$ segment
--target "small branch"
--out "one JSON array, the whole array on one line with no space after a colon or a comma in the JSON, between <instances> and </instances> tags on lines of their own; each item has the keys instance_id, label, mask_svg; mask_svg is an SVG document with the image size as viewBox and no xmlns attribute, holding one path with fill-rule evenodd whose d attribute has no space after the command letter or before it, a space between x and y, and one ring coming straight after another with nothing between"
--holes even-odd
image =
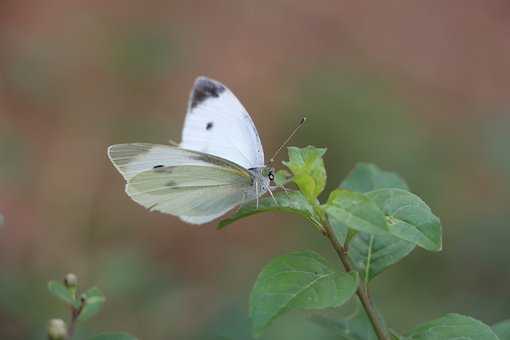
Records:
<instances>
[{"instance_id":1,"label":"small branch","mask_svg":"<svg viewBox=\"0 0 510 340\"><path fill-rule=\"evenodd\" d=\"M71 306L71 317L68 332L67 340L71 340L75 332L76 325L79 317L82 311L86 301L84 298L80 298L80 305L77 309L73 306Z\"/></svg>"},{"instance_id":2,"label":"small branch","mask_svg":"<svg viewBox=\"0 0 510 340\"><path fill-rule=\"evenodd\" d=\"M357 295L361 302L367 314L377 336L379 340L389 340L383 327L370 300L368 292L368 287L364 281L360 281L360 283L357 289ZM347 252L339 241L337 240L331 227L328 223L324 223L324 228L326 232L325 236L330 240L330 242L338 255L346 272L353 272L352 267L349 261Z\"/></svg>"}]
</instances>

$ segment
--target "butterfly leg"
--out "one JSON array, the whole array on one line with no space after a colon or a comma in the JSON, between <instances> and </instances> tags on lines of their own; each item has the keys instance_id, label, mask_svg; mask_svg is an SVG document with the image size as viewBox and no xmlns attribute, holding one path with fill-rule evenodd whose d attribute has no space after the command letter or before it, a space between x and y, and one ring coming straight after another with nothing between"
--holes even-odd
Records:
<instances>
[{"instance_id":1,"label":"butterfly leg","mask_svg":"<svg viewBox=\"0 0 510 340\"><path fill-rule=\"evenodd\" d=\"M273 200L277 206L279 205L270 188L271 187L267 187L269 193Z\"/></svg>"},{"instance_id":2,"label":"butterfly leg","mask_svg":"<svg viewBox=\"0 0 510 340\"><path fill-rule=\"evenodd\" d=\"M258 183L256 180L255 184L256 198L256 209L260 208L259 207L259 194L258 187Z\"/></svg>"},{"instance_id":3,"label":"butterfly leg","mask_svg":"<svg viewBox=\"0 0 510 340\"><path fill-rule=\"evenodd\" d=\"M289 191L282 185L280 186L274 186L270 188L273 189L282 189L285 193L288 198L290 198L289 193Z\"/></svg>"}]
</instances>

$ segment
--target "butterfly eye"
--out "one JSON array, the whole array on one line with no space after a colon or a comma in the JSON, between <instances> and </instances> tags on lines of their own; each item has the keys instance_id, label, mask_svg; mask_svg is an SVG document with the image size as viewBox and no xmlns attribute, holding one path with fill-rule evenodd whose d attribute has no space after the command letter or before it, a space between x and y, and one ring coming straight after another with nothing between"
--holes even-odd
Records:
<instances>
[{"instance_id":1,"label":"butterfly eye","mask_svg":"<svg viewBox=\"0 0 510 340\"><path fill-rule=\"evenodd\" d=\"M272 181L274 180L274 176L272 172L271 171L268 175L269 180Z\"/></svg>"}]
</instances>

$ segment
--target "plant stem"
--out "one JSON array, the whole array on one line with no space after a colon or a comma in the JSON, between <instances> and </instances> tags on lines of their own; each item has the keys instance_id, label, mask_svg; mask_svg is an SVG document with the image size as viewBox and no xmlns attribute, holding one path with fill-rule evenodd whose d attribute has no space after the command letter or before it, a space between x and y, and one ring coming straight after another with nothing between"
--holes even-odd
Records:
<instances>
[{"instance_id":1,"label":"plant stem","mask_svg":"<svg viewBox=\"0 0 510 340\"><path fill-rule=\"evenodd\" d=\"M85 304L85 300L81 298L80 303L80 307L76 308L73 306L71 306L71 317L69 326L68 331L68 335L66 339L67 340L71 340L75 332L75 330L76 324Z\"/></svg>"},{"instance_id":2,"label":"plant stem","mask_svg":"<svg viewBox=\"0 0 510 340\"><path fill-rule=\"evenodd\" d=\"M368 287L362 279L357 289L357 295L361 302L367 314L377 336L379 340L389 340L385 330L381 323L371 302L368 292ZM352 272L352 267L349 261L346 250L338 240L337 240L331 227L328 223L324 223L324 228L326 232L326 236L329 240L336 252L339 257L346 272Z\"/></svg>"}]
</instances>

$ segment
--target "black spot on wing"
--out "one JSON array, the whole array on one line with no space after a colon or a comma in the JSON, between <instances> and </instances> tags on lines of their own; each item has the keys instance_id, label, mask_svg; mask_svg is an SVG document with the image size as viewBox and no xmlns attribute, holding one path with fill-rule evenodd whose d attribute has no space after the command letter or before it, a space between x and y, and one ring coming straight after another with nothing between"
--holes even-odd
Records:
<instances>
[{"instance_id":1,"label":"black spot on wing","mask_svg":"<svg viewBox=\"0 0 510 340\"><path fill-rule=\"evenodd\" d=\"M213 122L208 122L206 126L206 130L210 130L213 126Z\"/></svg>"},{"instance_id":2,"label":"black spot on wing","mask_svg":"<svg viewBox=\"0 0 510 340\"><path fill-rule=\"evenodd\" d=\"M159 173L172 173L174 169L174 167L170 167L162 165L157 165L153 167L153 171Z\"/></svg>"},{"instance_id":3,"label":"black spot on wing","mask_svg":"<svg viewBox=\"0 0 510 340\"><path fill-rule=\"evenodd\" d=\"M191 96L190 103L192 109L196 107L203 102L209 98L213 97L215 98L219 97L221 93L225 91L225 87L220 83L209 79L204 77L199 77L195 82L192 92Z\"/></svg>"}]
</instances>

